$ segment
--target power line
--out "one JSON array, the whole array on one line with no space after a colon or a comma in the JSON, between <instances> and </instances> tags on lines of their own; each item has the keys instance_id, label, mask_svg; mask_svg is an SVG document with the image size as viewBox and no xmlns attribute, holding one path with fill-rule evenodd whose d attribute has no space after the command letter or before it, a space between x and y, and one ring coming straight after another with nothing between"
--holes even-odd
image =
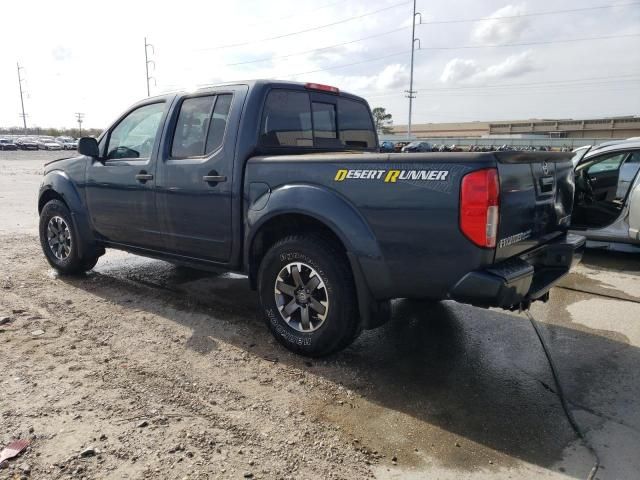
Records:
<instances>
[{"instance_id":1,"label":"power line","mask_svg":"<svg viewBox=\"0 0 640 480\"><path fill-rule=\"evenodd\" d=\"M574 39L569 39L550 41L533 42L506 44L483 45L475 46L440 47L432 47L418 48L418 50L449 50L464 49L487 48L522 46L540 45L545 44L564 43L599 40L605 40L617 38L624 38L640 36L640 33L615 35L596 37L586 37ZM315 73L341 68L345 68L354 65L372 62L409 53L410 51L405 52L398 52L383 56L368 59L357 62L353 62L346 64L338 65L310 71L297 73L288 75L287 77L293 77L306 74Z\"/></svg>"},{"instance_id":2,"label":"power line","mask_svg":"<svg viewBox=\"0 0 640 480\"><path fill-rule=\"evenodd\" d=\"M526 88L526 96L539 95L566 95L568 93L602 92L602 86L618 84L622 82L634 82L625 88L640 89L640 84L638 84L639 77L633 79L612 81L608 82L589 83L574 85L555 85L531 87ZM426 92L420 93L422 97L438 98L453 97L477 98L488 97L523 95L523 90L505 90L501 89L482 92L480 91L468 91L456 92L452 91L438 92ZM404 94L401 92L395 92L391 93L376 95L358 94L366 99L373 99L393 97L399 97Z\"/></svg>"},{"instance_id":3,"label":"power line","mask_svg":"<svg viewBox=\"0 0 640 480\"><path fill-rule=\"evenodd\" d=\"M603 40L622 38L635 37L640 36L640 33L633 33L631 34L609 35L604 36L586 37L570 39L561 39L546 41L525 42L519 43L496 44L482 45L455 46L451 47L426 47L420 49L422 50L452 50L471 49L494 48L524 46L529 46L550 44L580 42L584 41Z\"/></svg>"},{"instance_id":4,"label":"power line","mask_svg":"<svg viewBox=\"0 0 640 480\"><path fill-rule=\"evenodd\" d=\"M377 61L397 56L404 55L411 53L408 51L402 51L378 57L367 59L361 61L338 65L333 66L321 69L311 70L313 71L300 72L292 74L287 75L286 78L315 73L336 69L343 68L355 65Z\"/></svg>"},{"instance_id":5,"label":"power line","mask_svg":"<svg viewBox=\"0 0 640 480\"><path fill-rule=\"evenodd\" d=\"M630 6L640 4L640 2L628 2L630 3L603 5L598 6L569 9L556 10L540 12L536 12L514 15L495 17L483 17L471 19L439 20L422 22L418 25L452 24L457 23L471 23L481 21L506 20L525 17L551 15L558 14L588 11Z\"/></svg>"},{"instance_id":6,"label":"power line","mask_svg":"<svg viewBox=\"0 0 640 480\"><path fill-rule=\"evenodd\" d=\"M433 91L454 90L488 88L502 88L517 87L542 85L567 84L574 85L579 82L587 81L602 80L624 79L640 75L640 71L636 73L624 74L613 76L589 77L574 79L556 80L541 82L515 83L507 84L498 84L479 86L462 86L452 87L430 88L420 89L420 91Z\"/></svg>"},{"instance_id":7,"label":"power line","mask_svg":"<svg viewBox=\"0 0 640 480\"><path fill-rule=\"evenodd\" d=\"M264 38L240 43L223 45L221 46L196 49L200 51L209 51L242 46L274 40L297 35L308 32L320 30L359 19L404 5L409 3L413 0L408 0L375 10L356 16L350 17L334 22L306 29L279 35L272 37Z\"/></svg>"},{"instance_id":8,"label":"power line","mask_svg":"<svg viewBox=\"0 0 640 480\"><path fill-rule=\"evenodd\" d=\"M298 11L290 15L280 17L268 18L259 22L257 22L245 25L247 27L255 26L264 24L266 22L274 22L309 14L338 4L343 4L345 0L340 0L334 2L305 11Z\"/></svg>"},{"instance_id":9,"label":"power line","mask_svg":"<svg viewBox=\"0 0 640 480\"><path fill-rule=\"evenodd\" d=\"M505 20L533 16L550 15L612 8L630 6L640 4L640 2L630 2L630 3L607 5L569 9L565 9L497 17L483 17L471 19L457 20L451 20L421 21L416 25L426 25L456 23L466 23L479 21L496 20ZM298 31L271 37L239 43L219 46L196 49L196 51L209 51L228 48L250 45L251 44L283 38L330 27L391 9L411 2L411 0L392 5L360 15L334 22ZM266 58L243 62L232 63L224 66L233 66L251 63L255 63L280 58L287 58L291 56L319 51L344 45L350 44L403 30L410 28L406 26L379 34L369 36L354 40L316 49L280 56ZM475 46L467 47L454 47L457 48L475 48ZM319 8L324 8L334 4L330 4ZM440 49L445 49L445 47L440 47ZM453 47L447 49L453 49Z\"/></svg>"},{"instance_id":10,"label":"power line","mask_svg":"<svg viewBox=\"0 0 640 480\"><path fill-rule=\"evenodd\" d=\"M476 90L470 93L481 93L486 89L503 89L507 88L538 87L550 88L588 86L594 82L613 83L623 81L636 81L640 76L640 72L613 76L587 77L572 79L567 79L538 82L495 84L476 86L464 86L450 87L428 88L417 88L418 92L426 94L430 92L437 94L456 93L461 90ZM399 95L402 93L395 91L389 91L369 96L367 92L361 93L362 97L371 98L395 95Z\"/></svg>"},{"instance_id":11,"label":"power line","mask_svg":"<svg viewBox=\"0 0 640 480\"><path fill-rule=\"evenodd\" d=\"M406 26L399 28L357 39L332 45L324 47L303 51L293 53L285 55L281 55L246 61L227 64L224 65L225 67L242 65L263 62L278 59L282 59L300 55L328 50L338 47L355 43L366 40L383 36L400 31L408 29L410 27Z\"/></svg>"},{"instance_id":12,"label":"power line","mask_svg":"<svg viewBox=\"0 0 640 480\"><path fill-rule=\"evenodd\" d=\"M640 32L630 34L612 35L566 39L562 39L546 41L515 43L500 44L480 45L467 45L447 47L420 47L419 50L453 50L472 49L495 48L539 45L561 43L567 43L587 41L604 40L640 36ZM283 59L332 49L338 47L355 43L362 41L387 35L408 29L408 26L403 27L349 41L331 45L324 47L296 52L284 55L280 55L245 61L226 64L223 67L230 67L265 62L278 59Z\"/></svg>"}]
</instances>

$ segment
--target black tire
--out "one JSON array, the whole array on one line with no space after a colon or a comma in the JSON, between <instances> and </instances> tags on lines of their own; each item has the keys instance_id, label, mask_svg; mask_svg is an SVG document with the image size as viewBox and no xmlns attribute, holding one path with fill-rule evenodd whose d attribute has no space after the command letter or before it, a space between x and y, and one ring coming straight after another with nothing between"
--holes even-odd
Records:
<instances>
[{"instance_id":1,"label":"black tire","mask_svg":"<svg viewBox=\"0 0 640 480\"><path fill-rule=\"evenodd\" d=\"M320 236L308 234L291 236L281 239L271 247L261 262L258 274L258 284L260 300L265 316L265 320L275 338L289 350L306 356L317 357L328 355L344 348L353 342L360 332L360 326L354 282L346 255L332 242ZM275 290L279 279L289 284L288 289L300 284L295 293L285 293ZM296 309L289 315L282 313L289 304ZM312 287L310 281L319 276L320 285ZM297 295L306 289L307 293L299 303ZM319 315L318 303L325 307L324 315ZM294 263L300 282L294 281ZM303 310L307 310L305 326L302 319Z\"/></svg>"},{"instance_id":2,"label":"black tire","mask_svg":"<svg viewBox=\"0 0 640 480\"><path fill-rule=\"evenodd\" d=\"M77 237L72 215L64 203L59 200L50 200L43 208L40 215L39 230L41 247L49 264L62 274L79 274L92 269L98 261L99 255L79 256L78 244L81 240ZM62 232L62 236L54 235L54 247L50 245L49 236L53 231ZM51 221L54 229L50 231ZM87 251L83 247L81 251Z\"/></svg>"}]
</instances>

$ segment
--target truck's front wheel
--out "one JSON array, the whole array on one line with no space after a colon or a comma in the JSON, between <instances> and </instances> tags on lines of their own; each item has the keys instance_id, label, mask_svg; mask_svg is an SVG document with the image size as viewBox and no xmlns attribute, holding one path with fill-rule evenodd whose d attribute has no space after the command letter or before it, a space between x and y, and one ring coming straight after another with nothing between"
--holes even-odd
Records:
<instances>
[{"instance_id":1,"label":"truck's front wheel","mask_svg":"<svg viewBox=\"0 0 640 480\"><path fill-rule=\"evenodd\" d=\"M93 268L98 260L99 255L87 255L80 258L78 242L82 241L77 238L72 215L64 203L58 200L51 200L44 206L40 215L39 230L42 249L50 265L63 274L73 274L85 272Z\"/></svg>"},{"instance_id":2,"label":"truck's front wheel","mask_svg":"<svg viewBox=\"0 0 640 480\"><path fill-rule=\"evenodd\" d=\"M278 341L294 352L309 356L321 356L330 354L347 346L355 339L359 331L359 326L355 288L346 256L330 240L314 235L293 235L278 241L267 253L261 263L258 275L259 293L267 324Z\"/></svg>"}]
</instances>

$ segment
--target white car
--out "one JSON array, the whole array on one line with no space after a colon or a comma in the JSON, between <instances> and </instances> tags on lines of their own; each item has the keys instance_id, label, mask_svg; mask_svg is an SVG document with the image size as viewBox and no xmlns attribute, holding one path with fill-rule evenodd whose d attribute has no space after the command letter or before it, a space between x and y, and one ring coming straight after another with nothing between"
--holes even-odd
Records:
<instances>
[{"instance_id":1,"label":"white car","mask_svg":"<svg viewBox=\"0 0 640 480\"><path fill-rule=\"evenodd\" d=\"M78 144L77 140L74 139L71 137L60 136L62 137L57 137L56 136L55 141L61 144L63 149L66 150L77 150Z\"/></svg>"},{"instance_id":2,"label":"white car","mask_svg":"<svg viewBox=\"0 0 640 480\"><path fill-rule=\"evenodd\" d=\"M37 146L38 144L38 149L45 150L62 150L63 146L59 143L55 141L54 137L40 137L36 140Z\"/></svg>"},{"instance_id":3,"label":"white car","mask_svg":"<svg viewBox=\"0 0 640 480\"><path fill-rule=\"evenodd\" d=\"M571 223L574 232L587 237L589 246L631 251L636 251L640 244L640 140L623 140L616 143L609 142L605 145L588 148L583 147L574 151L575 179L576 188L574 206Z\"/></svg>"}]
</instances>

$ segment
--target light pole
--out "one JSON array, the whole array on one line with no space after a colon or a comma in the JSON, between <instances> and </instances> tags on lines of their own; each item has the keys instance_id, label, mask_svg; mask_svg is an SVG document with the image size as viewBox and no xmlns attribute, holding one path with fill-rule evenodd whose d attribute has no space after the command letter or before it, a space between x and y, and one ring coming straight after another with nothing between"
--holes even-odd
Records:
<instances>
[{"instance_id":1,"label":"light pole","mask_svg":"<svg viewBox=\"0 0 640 480\"><path fill-rule=\"evenodd\" d=\"M82 137L82 125L83 121L84 113L78 112L74 115L76 115L77 122L79 127L79 137Z\"/></svg>"},{"instance_id":2,"label":"light pole","mask_svg":"<svg viewBox=\"0 0 640 480\"><path fill-rule=\"evenodd\" d=\"M148 59L148 48L151 48L154 55L155 55L155 50L153 45L147 42L147 37L144 38L145 60L146 80L147 94L148 98L150 95L150 80L155 77L149 75L149 64L153 64L155 71L155 62ZM155 78L154 81L155 83Z\"/></svg>"},{"instance_id":3,"label":"light pole","mask_svg":"<svg viewBox=\"0 0 640 480\"><path fill-rule=\"evenodd\" d=\"M22 112L21 116L23 120L24 133L26 134L27 132L26 116L24 107L23 94L22 86L23 80L21 76L21 74L22 66L21 68L18 61L17 63L17 70L19 83L19 87L21 104L21 108Z\"/></svg>"},{"instance_id":4,"label":"light pole","mask_svg":"<svg viewBox=\"0 0 640 480\"><path fill-rule=\"evenodd\" d=\"M422 19L420 12L416 12L416 0L413 0L412 29L412 38L410 70L410 83L409 90L405 91L409 100L408 126L407 133L407 140L411 140L412 114L412 101L416 93L413 89L414 58L415 45L416 39L420 46L420 40L415 37L415 24L416 16L420 15L420 23Z\"/></svg>"}]
</instances>

